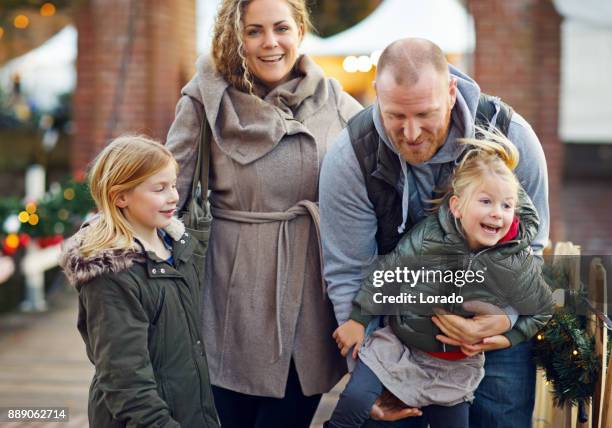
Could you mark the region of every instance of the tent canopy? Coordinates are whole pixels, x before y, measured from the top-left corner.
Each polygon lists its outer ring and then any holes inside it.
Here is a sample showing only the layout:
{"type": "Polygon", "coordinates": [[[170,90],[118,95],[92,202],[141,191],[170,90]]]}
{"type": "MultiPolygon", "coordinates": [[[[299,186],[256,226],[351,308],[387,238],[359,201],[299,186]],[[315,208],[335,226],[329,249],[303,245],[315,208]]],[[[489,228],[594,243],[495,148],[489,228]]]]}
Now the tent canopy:
{"type": "Polygon", "coordinates": [[[554,4],[558,12],[565,18],[583,22],[590,25],[595,26],[607,27],[608,30],[612,29],[612,3],[608,0],[554,0],[554,4]]]}
{"type": "Polygon", "coordinates": [[[0,83],[5,90],[10,91],[12,76],[18,73],[23,91],[28,97],[38,108],[44,110],[52,109],[56,104],[58,96],[73,90],[76,82],[75,62],[77,54],[77,31],[73,26],[69,25],[56,34],[39,47],[9,62],[0,69],[0,83]]]}
{"type": "MultiPolygon", "coordinates": [[[[312,34],[306,36],[301,49],[305,53],[316,56],[370,55],[374,51],[381,50],[395,40],[406,37],[421,37],[429,39],[436,43],[447,53],[468,53],[474,50],[475,40],[472,18],[458,0],[384,0],[369,16],[354,26],[329,38],[322,38],[312,34]]],[[[198,26],[198,49],[200,53],[209,52],[212,38],[212,28],[220,0],[197,0],[198,22],[204,24],[198,26]]]]}
{"type": "Polygon", "coordinates": [[[373,52],[384,49],[387,45],[396,40],[407,37],[420,37],[429,39],[437,44],[447,53],[466,53],[474,51],[475,41],[473,23],[472,18],[458,0],[384,0],[374,12],[354,26],[331,37],[314,39],[312,43],[304,43],[304,50],[311,55],[326,56],[359,55],[369,55],[373,52]]]}

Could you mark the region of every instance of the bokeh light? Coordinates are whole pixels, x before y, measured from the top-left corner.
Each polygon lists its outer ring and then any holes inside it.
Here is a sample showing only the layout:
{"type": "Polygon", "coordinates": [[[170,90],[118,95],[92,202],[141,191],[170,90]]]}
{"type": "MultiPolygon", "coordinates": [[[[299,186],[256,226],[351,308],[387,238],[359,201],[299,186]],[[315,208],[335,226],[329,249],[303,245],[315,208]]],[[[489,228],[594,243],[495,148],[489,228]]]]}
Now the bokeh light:
{"type": "Polygon", "coordinates": [[[19,247],[19,239],[18,235],[14,234],[10,234],[6,237],[5,242],[6,246],[12,249],[15,249],[19,247]]]}
{"type": "Polygon", "coordinates": [[[343,68],[346,72],[351,73],[355,73],[358,69],[358,61],[356,57],[354,56],[348,56],[344,59],[343,64],[343,68]]]}
{"type": "Polygon", "coordinates": [[[29,217],[30,217],[29,213],[25,211],[21,211],[18,216],[18,218],[21,223],[25,223],[29,221],[29,217]]]}
{"type": "Polygon", "coordinates": [[[14,26],[19,29],[24,29],[28,27],[29,25],[29,19],[27,16],[20,14],[21,15],[17,15],[14,19],[14,26]]]}
{"type": "Polygon", "coordinates": [[[40,15],[44,17],[49,17],[55,15],[56,11],[56,7],[51,3],[46,3],[41,6],[40,11],[40,15]]]}
{"type": "Polygon", "coordinates": [[[64,190],[64,197],[66,200],[70,200],[74,199],[75,195],[75,193],[74,189],[70,188],[68,188],[64,190]]]}
{"type": "Polygon", "coordinates": [[[33,202],[28,202],[30,203],[27,203],[25,208],[27,213],[30,214],[31,214],[35,213],[37,209],[37,205],[33,202]]]}
{"type": "Polygon", "coordinates": [[[39,218],[37,214],[31,214],[29,218],[28,223],[33,226],[37,225],[39,222],[39,218]]]}

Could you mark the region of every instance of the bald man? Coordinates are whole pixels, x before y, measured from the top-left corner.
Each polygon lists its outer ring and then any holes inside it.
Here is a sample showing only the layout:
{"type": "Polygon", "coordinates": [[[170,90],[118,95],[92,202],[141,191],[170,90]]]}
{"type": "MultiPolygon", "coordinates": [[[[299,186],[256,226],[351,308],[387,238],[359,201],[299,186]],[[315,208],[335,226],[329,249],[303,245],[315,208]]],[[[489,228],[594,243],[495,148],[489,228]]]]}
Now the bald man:
{"type": "MultiPolygon", "coordinates": [[[[474,138],[476,117],[481,91],[475,81],[448,63],[440,48],[429,40],[409,38],[396,41],[385,49],[379,60],[375,82],[376,102],[353,117],[324,159],[320,180],[321,233],[323,248],[325,276],[338,323],[342,325],[349,320],[353,300],[370,265],[378,255],[390,252],[404,233],[426,216],[430,200],[436,196],[433,190],[442,188],[466,149],[455,141],[461,137],[474,138]]],[[[530,427],[534,401],[535,368],[532,362],[529,338],[523,334],[525,323],[533,322],[532,317],[519,316],[512,307],[501,308],[507,317],[482,313],[468,320],[451,314],[433,320],[444,334],[438,337],[441,343],[458,346],[476,342],[472,349],[486,351],[485,376],[477,391],[475,400],[469,410],[470,427],[530,427]]],[[[549,220],[547,170],[543,150],[531,126],[496,97],[483,97],[490,106],[491,123],[505,123],[507,136],[518,148],[521,162],[514,172],[537,208],[540,219],[540,229],[532,245],[534,252],[540,254],[548,239],[549,220]]],[[[372,413],[390,421],[399,416],[414,415],[410,412],[381,414],[381,409],[374,405],[372,413]]],[[[423,426],[415,418],[396,423],[396,427],[423,426]]],[[[341,337],[335,336],[343,355],[350,355],[341,337]]]]}

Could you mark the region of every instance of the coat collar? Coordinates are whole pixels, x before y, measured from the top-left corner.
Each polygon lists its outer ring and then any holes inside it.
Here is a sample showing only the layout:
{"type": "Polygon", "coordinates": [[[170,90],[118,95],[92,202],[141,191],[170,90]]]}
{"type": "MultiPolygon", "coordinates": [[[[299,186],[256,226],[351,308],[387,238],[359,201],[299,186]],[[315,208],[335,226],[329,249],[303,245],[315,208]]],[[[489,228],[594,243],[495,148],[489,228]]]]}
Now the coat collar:
{"type": "Polygon", "coordinates": [[[184,236],[185,232],[185,225],[178,219],[172,216],[170,224],[163,230],[175,241],[178,241],[184,236]]]}
{"type": "Polygon", "coordinates": [[[269,92],[262,98],[240,91],[229,85],[216,70],[211,57],[203,55],[196,64],[197,72],[193,79],[183,88],[183,93],[202,103],[212,130],[213,136],[219,147],[225,154],[240,164],[245,165],[262,157],[274,149],[286,135],[293,135],[301,133],[310,134],[303,122],[318,111],[327,103],[330,96],[327,82],[321,69],[308,56],[301,56],[297,62],[296,77],[278,86],[269,92]]]}
{"type": "MultiPolygon", "coordinates": [[[[83,225],[79,231],[64,243],[59,263],[62,268],[70,284],[77,287],[103,274],[120,272],[128,269],[135,263],[147,263],[152,262],[157,263],[163,262],[152,253],[143,251],[142,247],[135,243],[132,247],[121,249],[103,249],[92,255],[85,257],[79,250],[84,237],[89,231],[88,225],[97,220],[95,218],[83,225]]],[[[170,224],[164,229],[173,240],[176,251],[173,256],[178,259],[185,261],[189,259],[193,250],[193,241],[185,232],[185,226],[179,219],[172,218],[170,224]]]]}

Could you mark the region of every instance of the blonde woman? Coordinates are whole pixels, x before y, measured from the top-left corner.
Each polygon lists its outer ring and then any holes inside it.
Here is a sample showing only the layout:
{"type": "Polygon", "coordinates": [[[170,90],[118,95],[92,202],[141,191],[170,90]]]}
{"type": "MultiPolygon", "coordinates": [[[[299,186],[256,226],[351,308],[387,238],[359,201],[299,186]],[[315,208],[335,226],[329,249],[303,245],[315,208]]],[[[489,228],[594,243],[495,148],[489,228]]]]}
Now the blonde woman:
{"type": "Polygon", "coordinates": [[[336,326],[333,310],[325,294],[319,255],[317,193],[320,165],[328,148],[352,116],[361,109],[360,105],[343,91],[336,81],[326,78],[319,67],[307,56],[298,54],[298,48],[310,24],[304,0],[225,0],[220,7],[214,31],[211,57],[199,58],[196,76],[183,89],[175,120],[168,135],[167,147],[173,152],[182,168],[178,183],[180,193],[189,188],[194,172],[198,139],[203,119],[209,122],[212,132],[210,194],[213,223],[206,262],[206,279],[202,323],[216,405],[224,427],[308,427],[322,394],[332,388],[347,370],[331,336],[336,326]]]}
{"type": "Polygon", "coordinates": [[[100,214],[66,243],[60,263],[70,281],[79,291],[78,328],[85,343],[88,357],[95,366],[89,397],[88,415],[90,427],[219,427],[208,375],[206,356],[202,344],[199,321],[200,290],[199,267],[193,255],[195,243],[185,232],[183,224],[174,217],[178,196],[175,185],[178,165],[169,151],[161,144],[143,137],[121,137],[107,145],[95,160],[89,176],[89,188],[100,214]]]}

